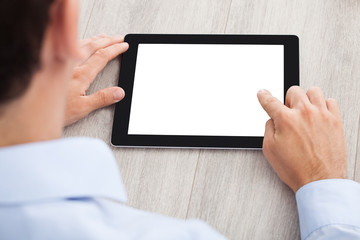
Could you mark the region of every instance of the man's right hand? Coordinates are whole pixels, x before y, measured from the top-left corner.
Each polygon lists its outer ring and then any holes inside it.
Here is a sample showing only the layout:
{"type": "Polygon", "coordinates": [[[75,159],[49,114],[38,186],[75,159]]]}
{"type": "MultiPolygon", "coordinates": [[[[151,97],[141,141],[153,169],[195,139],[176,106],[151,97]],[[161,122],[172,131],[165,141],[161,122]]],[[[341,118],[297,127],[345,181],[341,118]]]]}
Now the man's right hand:
{"type": "Polygon", "coordinates": [[[295,192],[304,185],[311,182],[324,179],[346,178],[347,160],[346,142],[339,107],[334,99],[325,99],[321,90],[316,87],[311,88],[305,93],[300,87],[294,86],[289,89],[286,96],[286,103],[284,105],[266,90],[260,90],[258,94],[258,98],[261,105],[271,118],[266,124],[263,146],[263,151],[265,156],[282,181],[285,183],[295,192]]]}

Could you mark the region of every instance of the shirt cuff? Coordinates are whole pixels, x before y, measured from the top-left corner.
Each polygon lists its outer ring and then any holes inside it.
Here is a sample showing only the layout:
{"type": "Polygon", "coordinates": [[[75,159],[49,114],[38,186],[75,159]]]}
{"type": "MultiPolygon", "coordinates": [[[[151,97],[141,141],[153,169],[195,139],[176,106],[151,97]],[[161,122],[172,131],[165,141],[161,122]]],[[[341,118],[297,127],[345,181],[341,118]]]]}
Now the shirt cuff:
{"type": "Polygon", "coordinates": [[[304,239],[313,232],[322,227],[333,224],[342,224],[360,227],[360,184],[354,181],[345,179],[329,179],[312,182],[305,185],[297,191],[296,198],[298,209],[300,225],[301,239],[304,239]]]}

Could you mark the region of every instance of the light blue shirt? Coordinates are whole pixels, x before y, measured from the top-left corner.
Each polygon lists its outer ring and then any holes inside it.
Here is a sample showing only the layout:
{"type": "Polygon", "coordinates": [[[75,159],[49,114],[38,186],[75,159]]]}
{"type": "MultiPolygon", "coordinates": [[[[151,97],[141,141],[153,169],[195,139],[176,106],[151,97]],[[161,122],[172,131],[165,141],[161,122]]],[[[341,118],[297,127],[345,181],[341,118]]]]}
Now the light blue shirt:
{"type": "MultiPolygon", "coordinates": [[[[148,240],[169,239],[205,239],[226,239],[205,223],[198,220],[179,220],[134,209],[125,205],[127,198],[114,156],[106,144],[98,140],[85,138],[74,138],[0,148],[0,239],[144,239],[148,240]]],[[[305,185],[296,194],[298,206],[302,239],[360,239],[360,184],[349,180],[324,180],[305,185]]]]}
{"type": "Polygon", "coordinates": [[[323,180],[310,183],[304,186],[297,191],[296,195],[300,224],[301,239],[311,240],[318,239],[324,240],[339,239],[355,239],[360,240],[360,184],[351,180],[339,179],[330,179],[328,180],[323,180]]]}

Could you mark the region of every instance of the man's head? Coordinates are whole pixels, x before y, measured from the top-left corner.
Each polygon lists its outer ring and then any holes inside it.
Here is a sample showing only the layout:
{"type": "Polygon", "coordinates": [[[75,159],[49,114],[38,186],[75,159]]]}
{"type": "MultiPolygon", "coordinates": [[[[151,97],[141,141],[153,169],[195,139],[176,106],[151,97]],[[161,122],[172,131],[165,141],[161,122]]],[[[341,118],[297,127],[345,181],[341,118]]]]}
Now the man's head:
{"type": "Polygon", "coordinates": [[[76,27],[75,16],[69,16],[69,13],[74,15],[74,10],[70,10],[76,5],[77,0],[4,0],[0,9],[0,20],[2,33],[0,40],[0,104],[4,104],[8,101],[21,96],[25,92],[29,85],[33,75],[42,68],[43,60],[41,55],[46,38],[50,38],[59,45],[53,49],[64,52],[54,52],[54,57],[59,58],[55,55],[63,55],[60,57],[66,57],[63,53],[73,55],[69,50],[75,50],[71,46],[77,43],[68,43],[75,40],[75,37],[68,34],[76,35],[76,29],[67,29],[72,26],[69,23],[69,17],[76,27]],[[51,31],[52,36],[46,36],[47,31],[51,31]],[[57,37],[59,41],[55,41],[57,37]]]}
{"type": "Polygon", "coordinates": [[[1,4],[0,13],[1,32],[0,45],[0,133],[1,137],[0,144],[6,145],[19,143],[17,139],[21,136],[23,142],[61,137],[64,120],[64,113],[68,83],[71,78],[74,67],[81,55],[77,40],[78,0],[3,0],[1,4]],[[1,139],[7,142],[1,144],[1,139]]]}

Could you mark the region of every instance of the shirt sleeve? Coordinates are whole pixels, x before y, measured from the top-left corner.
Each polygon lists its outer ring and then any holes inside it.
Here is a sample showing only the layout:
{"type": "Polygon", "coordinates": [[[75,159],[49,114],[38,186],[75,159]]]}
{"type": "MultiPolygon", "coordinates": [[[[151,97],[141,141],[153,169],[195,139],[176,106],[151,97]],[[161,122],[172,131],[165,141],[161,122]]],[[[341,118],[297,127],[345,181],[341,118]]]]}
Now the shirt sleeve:
{"type": "Polygon", "coordinates": [[[341,179],[327,179],[313,182],[305,185],[297,191],[296,198],[299,216],[301,237],[302,240],[319,239],[360,239],[360,184],[351,180],[341,179]]]}

